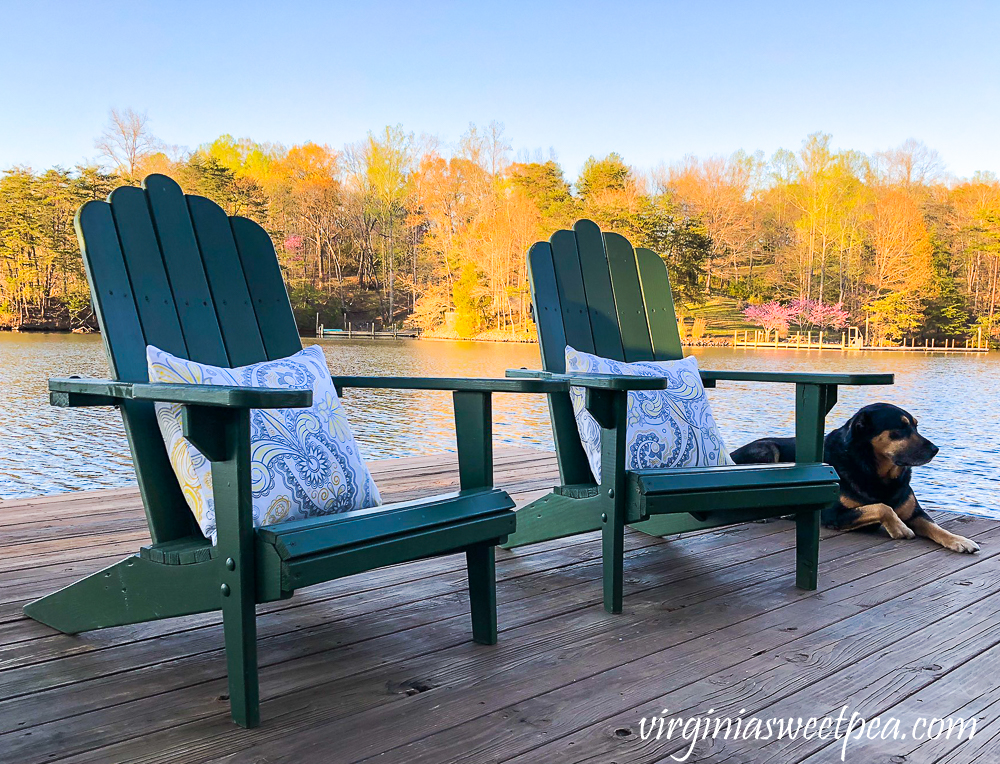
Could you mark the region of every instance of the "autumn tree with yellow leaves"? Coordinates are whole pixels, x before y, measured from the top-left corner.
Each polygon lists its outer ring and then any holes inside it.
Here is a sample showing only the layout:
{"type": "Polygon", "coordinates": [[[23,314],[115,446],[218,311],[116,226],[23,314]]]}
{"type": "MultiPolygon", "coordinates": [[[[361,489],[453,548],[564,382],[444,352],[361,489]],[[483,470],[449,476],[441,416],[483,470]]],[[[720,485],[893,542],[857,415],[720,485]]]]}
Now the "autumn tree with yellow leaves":
{"type": "Polygon", "coordinates": [[[819,305],[843,305],[855,325],[871,324],[873,336],[893,340],[918,336],[960,339],[981,330],[996,339],[1000,333],[1000,184],[992,174],[949,182],[936,153],[914,140],[874,156],[833,148],[830,135],[809,135],[798,151],[692,158],[642,172],[615,153],[588,158],[577,177],[568,179],[555,158],[514,156],[502,125],[471,126],[454,147],[391,125],[339,150],[316,142],[290,146],[222,136],[189,152],[172,149],[154,136],[145,113],[115,110],[98,142],[103,164],[73,170],[10,168],[0,176],[0,325],[69,327],[88,323],[87,289],[71,224],[73,210],[89,198],[102,198],[116,185],[137,183],[151,171],[173,176],[185,191],[213,198],[230,214],[250,216],[272,235],[299,324],[306,332],[317,318],[328,327],[415,325],[447,335],[528,338],[532,334],[525,255],[531,244],[585,216],[666,258],[676,299],[689,303],[724,294],[742,305],[798,299],[819,305]]]}

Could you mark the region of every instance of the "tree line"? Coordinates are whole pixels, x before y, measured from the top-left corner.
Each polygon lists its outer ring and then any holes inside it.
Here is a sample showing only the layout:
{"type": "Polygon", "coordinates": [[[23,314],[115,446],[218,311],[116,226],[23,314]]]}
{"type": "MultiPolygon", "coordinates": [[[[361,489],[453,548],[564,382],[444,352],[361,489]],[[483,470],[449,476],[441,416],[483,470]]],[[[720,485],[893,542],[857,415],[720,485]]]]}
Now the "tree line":
{"type": "Polygon", "coordinates": [[[760,305],[811,305],[810,310],[840,311],[853,326],[868,325],[873,342],[906,338],[961,339],[979,331],[995,340],[1000,332],[997,305],[1000,274],[1000,184],[993,173],[960,180],[947,176],[937,153],[915,140],[874,155],[832,148],[829,134],[808,135],[798,151],[780,150],[770,157],[740,151],[728,157],[689,158],[643,171],[630,166],[616,153],[588,159],[576,179],[569,180],[554,156],[514,154],[501,124],[470,128],[455,146],[391,126],[339,149],[314,143],[287,146],[223,136],[190,152],[168,147],[154,136],[144,113],[112,111],[107,128],[96,144],[102,158],[92,165],[39,171],[13,166],[0,176],[0,327],[87,325],[90,301],[71,220],[78,205],[158,171],[175,178],[185,191],[212,198],[231,214],[252,217],[272,235],[300,326],[307,331],[317,316],[326,327],[412,325],[460,336],[529,337],[531,330],[525,255],[531,244],[585,216],[661,254],[667,262],[678,305],[692,305],[721,294],[752,318],[760,305]]]}

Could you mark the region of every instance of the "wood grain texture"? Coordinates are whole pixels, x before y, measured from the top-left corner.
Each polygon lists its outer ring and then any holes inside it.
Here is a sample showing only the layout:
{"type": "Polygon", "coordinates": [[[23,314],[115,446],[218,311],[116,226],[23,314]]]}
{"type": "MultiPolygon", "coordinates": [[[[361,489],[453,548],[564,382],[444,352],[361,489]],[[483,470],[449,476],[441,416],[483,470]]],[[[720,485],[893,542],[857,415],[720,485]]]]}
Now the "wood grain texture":
{"type": "MultiPolygon", "coordinates": [[[[15,598],[0,623],[0,760],[26,762],[326,762],[335,739],[338,762],[660,762],[678,747],[639,740],[637,721],[668,706],[678,712],[739,708],[764,716],[814,715],[849,703],[868,715],[977,714],[984,733],[961,745],[944,741],[895,748],[884,741],[858,742],[858,761],[905,761],[993,762],[1000,725],[1000,702],[993,680],[1000,612],[1000,524],[986,520],[943,515],[943,524],[982,543],[981,555],[952,555],[920,540],[898,543],[877,534],[824,532],[819,591],[800,592],[787,581],[796,541],[790,522],[754,523],[663,540],[638,533],[625,533],[625,612],[612,618],[602,610],[599,532],[497,554],[498,645],[486,648],[468,640],[467,562],[462,555],[402,565],[312,587],[292,599],[260,607],[258,622],[263,725],[250,733],[229,722],[221,616],[212,613],[66,637],[20,616],[15,598]]],[[[50,590],[58,576],[77,578],[120,558],[144,527],[138,491],[124,489],[4,502],[0,512],[3,534],[20,527],[27,533],[5,546],[0,572],[0,593],[13,589],[24,600],[50,590]],[[58,520],[30,521],[41,510],[58,520]]],[[[373,472],[388,502],[458,489],[459,475],[454,453],[373,462],[373,472]]],[[[695,761],[790,764],[838,761],[840,751],[796,741],[778,747],[733,741],[696,748],[695,761]]],[[[524,505],[558,478],[553,453],[498,447],[495,480],[524,505]]]]}

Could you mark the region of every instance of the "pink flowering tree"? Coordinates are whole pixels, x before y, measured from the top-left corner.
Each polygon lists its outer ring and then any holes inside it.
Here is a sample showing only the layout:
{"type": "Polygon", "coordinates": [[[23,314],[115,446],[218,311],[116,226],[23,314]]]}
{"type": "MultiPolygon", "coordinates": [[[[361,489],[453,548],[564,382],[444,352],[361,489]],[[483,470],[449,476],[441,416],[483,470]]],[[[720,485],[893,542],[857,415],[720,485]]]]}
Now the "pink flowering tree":
{"type": "Polygon", "coordinates": [[[303,248],[303,238],[298,235],[288,235],[282,244],[286,255],[286,261],[290,263],[303,263],[305,259],[303,248]]]}
{"type": "Polygon", "coordinates": [[[844,309],[842,301],[835,304],[820,305],[818,314],[816,317],[815,323],[822,328],[833,330],[841,330],[847,327],[849,319],[849,313],[844,309]]]}
{"type": "Polygon", "coordinates": [[[764,329],[769,337],[772,331],[779,335],[787,332],[793,315],[793,310],[791,306],[785,306],[776,301],[772,301],[761,305],[750,305],[743,310],[743,314],[747,321],[764,329]]]}
{"type": "Polygon", "coordinates": [[[813,329],[830,330],[836,330],[846,328],[850,314],[843,307],[843,303],[825,304],[817,300],[795,299],[788,306],[791,312],[791,321],[802,329],[809,331],[813,329]]]}

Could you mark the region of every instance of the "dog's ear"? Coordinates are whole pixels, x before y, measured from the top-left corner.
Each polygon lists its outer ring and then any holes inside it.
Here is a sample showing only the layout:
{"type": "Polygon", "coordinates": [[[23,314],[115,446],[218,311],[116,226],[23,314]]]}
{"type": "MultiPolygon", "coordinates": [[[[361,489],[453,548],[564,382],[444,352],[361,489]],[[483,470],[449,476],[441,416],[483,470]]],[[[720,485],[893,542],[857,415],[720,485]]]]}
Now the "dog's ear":
{"type": "Polygon", "coordinates": [[[850,423],[850,427],[852,435],[857,435],[862,436],[870,429],[871,421],[869,412],[862,410],[855,414],[850,423]]]}

